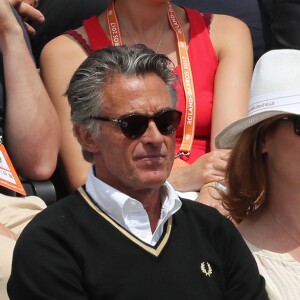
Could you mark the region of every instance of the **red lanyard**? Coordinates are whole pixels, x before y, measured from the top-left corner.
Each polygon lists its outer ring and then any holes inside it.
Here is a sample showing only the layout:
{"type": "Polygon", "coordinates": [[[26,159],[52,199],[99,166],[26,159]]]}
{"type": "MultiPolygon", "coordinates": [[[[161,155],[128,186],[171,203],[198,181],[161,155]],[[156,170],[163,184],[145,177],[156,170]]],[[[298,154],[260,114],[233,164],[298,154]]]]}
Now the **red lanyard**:
{"type": "MultiPolygon", "coordinates": [[[[186,100],[186,111],[184,123],[184,130],[183,137],[179,152],[175,157],[185,156],[189,156],[190,154],[193,142],[195,130],[195,110],[196,104],[194,87],[193,83],[193,79],[190,62],[188,54],[186,42],[182,25],[175,12],[172,7],[171,3],[168,3],[168,16],[169,22],[175,33],[177,38],[179,56],[182,73],[182,77],[186,100]]],[[[107,9],[107,21],[112,44],[115,46],[119,46],[123,44],[122,43],[121,35],[118,22],[115,11],[114,1],[112,1],[107,9]]]]}

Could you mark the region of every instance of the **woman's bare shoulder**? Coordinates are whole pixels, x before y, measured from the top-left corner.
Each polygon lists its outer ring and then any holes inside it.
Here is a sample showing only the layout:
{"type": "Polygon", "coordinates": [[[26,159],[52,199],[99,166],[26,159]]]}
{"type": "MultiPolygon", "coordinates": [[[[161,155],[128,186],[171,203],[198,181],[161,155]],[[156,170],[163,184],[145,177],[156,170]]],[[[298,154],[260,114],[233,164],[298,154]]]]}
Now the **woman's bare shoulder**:
{"type": "Polygon", "coordinates": [[[82,62],[87,56],[86,52],[80,43],[72,36],[67,34],[63,34],[53,39],[46,44],[41,53],[40,60],[42,65],[45,63],[49,64],[56,62],[61,62],[64,66],[68,61],[68,64],[74,64],[78,65],[78,63],[82,62]]]}
{"type": "Polygon", "coordinates": [[[212,15],[211,24],[211,29],[221,34],[233,34],[231,33],[237,34],[237,33],[241,34],[245,33],[249,34],[250,32],[248,27],[244,22],[239,19],[232,16],[218,14],[214,14],[212,15]]]}
{"type": "MultiPolygon", "coordinates": [[[[50,41],[46,44],[42,51],[42,53],[53,53],[51,52],[58,54],[71,53],[76,52],[80,50],[84,51],[84,50],[77,40],[71,35],[67,33],[66,33],[56,37],[50,41]]],[[[85,32],[85,31],[80,28],[76,30],[76,34],[80,34],[80,36],[88,42],[85,32]]]]}
{"type": "Polygon", "coordinates": [[[250,31],[247,25],[242,21],[234,17],[225,15],[213,14],[212,17],[210,29],[210,36],[216,52],[217,54],[228,50],[232,52],[233,49],[244,49],[251,52],[252,50],[252,43],[250,31]]]}
{"type": "Polygon", "coordinates": [[[52,40],[46,44],[41,53],[40,60],[40,69],[43,80],[46,85],[56,86],[56,90],[58,84],[63,86],[62,90],[64,90],[72,75],[75,71],[86,58],[87,54],[80,44],[67,35],[60,35],[52,40]]]}

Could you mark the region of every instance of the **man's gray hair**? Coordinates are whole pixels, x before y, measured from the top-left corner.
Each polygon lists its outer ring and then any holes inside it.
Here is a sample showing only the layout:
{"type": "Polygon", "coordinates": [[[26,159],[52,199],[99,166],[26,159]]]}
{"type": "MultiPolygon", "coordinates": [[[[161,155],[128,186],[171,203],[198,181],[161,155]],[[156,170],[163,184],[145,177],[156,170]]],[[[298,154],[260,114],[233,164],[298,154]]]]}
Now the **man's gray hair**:
{"type": "MultiPolygon", "coordinates": [[[[152,50],[143,45],[139,45],[111,47],[104,48],[93,53],[83,62],[73,75],[66,93],[71,109],[71,119],[73,126],[79,124],[84,126],[95,139],[100,135],[100,126],[98,121],[90,119],[92,117],[101,115],[101,109],[103,104],[106,100],[103,91],[104,87],[114,80],[115,75],[142,76],[148,74],[157,74],[164,82],[172,100],[173,107],[177,107],[177,94],[176,89],[177,77],[170,67],[172,63],[169,58],[162,54],[157,54],[152,50]]],[[[83,148],[82,149],[84,157],[88,162],[93,162],[93,155],[83,148]]]]}

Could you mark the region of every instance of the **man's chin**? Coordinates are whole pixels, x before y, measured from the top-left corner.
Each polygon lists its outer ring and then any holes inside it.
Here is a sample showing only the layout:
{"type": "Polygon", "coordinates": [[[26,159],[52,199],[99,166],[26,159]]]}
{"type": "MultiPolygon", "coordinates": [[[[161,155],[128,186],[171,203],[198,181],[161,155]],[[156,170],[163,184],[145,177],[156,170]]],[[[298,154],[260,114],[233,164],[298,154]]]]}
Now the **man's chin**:
{"type": "Polygon", "coordinates": [[[154,187],[158,186],[158,187],[165,183],[166,179],[167,181],[168,176],[167,172],[155,171],[150,171],[152,172],[147,172],[140,178],[142,183],[146,186],[151,187],[151,186],[154,187]]]}

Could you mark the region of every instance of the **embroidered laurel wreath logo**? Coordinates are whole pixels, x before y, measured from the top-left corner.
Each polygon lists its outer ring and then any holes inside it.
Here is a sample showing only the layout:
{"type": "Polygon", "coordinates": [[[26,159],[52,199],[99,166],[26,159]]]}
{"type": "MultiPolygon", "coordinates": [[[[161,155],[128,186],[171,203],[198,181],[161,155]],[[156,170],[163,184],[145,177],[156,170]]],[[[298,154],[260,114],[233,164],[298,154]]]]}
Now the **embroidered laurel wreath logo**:
{"type": "Polygon", "coordinates": [[[212,269],[210,264],[207,262],[202,262],[200,267],[202,272],[207,276],[209,276],[210,277],[212,273],[212,269]]]}

